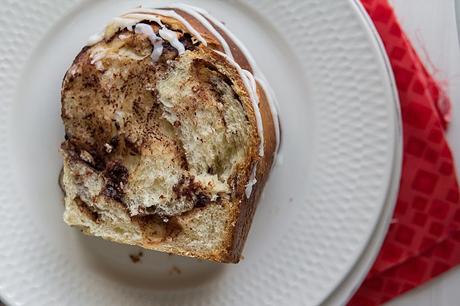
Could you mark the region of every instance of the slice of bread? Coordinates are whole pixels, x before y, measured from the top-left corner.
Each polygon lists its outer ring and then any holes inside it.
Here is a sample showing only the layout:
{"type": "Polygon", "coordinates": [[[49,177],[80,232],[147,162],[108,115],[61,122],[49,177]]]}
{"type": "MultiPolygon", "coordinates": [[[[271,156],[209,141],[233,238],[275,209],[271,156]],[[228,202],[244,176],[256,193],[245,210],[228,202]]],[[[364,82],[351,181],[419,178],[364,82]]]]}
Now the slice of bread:
{"type": "Polygon", "coordinates": [[[259,107],[253,103],[254,99],[241,72],[241,68],[251,69],[243,52],[221,29],[217,29],[231,46],[234,62],[219,51],[226,51],[217,37],[199,19],[182,10],[165,10],[179,15],[146,13],[130,25],[110,24],[101,39],[91,46],[84,47],[65,75],[62,86],[62,115],[66,136],[61,148],[64,159],[62,183],[65,194],[64,221],[70,225],[79,227],[85,233],[113,241],[176,254],[223,262],[238,262],[260,194],[272,164],[276,145],[275,123],[263,89],[258,83],[255,90],[259,107]],[[157,37],[166,37],[161,43],[161,55],[154,60],[155,44],[162,39],[153,40],[148,26],[157,37]],[[167,29],[178,40],[170,39],[161,30],[167,29]],[[142,22],[144,28],[139,32],[135,25],[142,22]],[[201,34],[201,41],[194,35],[193,28],[201,34]],[[259,113],[262,126],[256,121],[259,113]]]}

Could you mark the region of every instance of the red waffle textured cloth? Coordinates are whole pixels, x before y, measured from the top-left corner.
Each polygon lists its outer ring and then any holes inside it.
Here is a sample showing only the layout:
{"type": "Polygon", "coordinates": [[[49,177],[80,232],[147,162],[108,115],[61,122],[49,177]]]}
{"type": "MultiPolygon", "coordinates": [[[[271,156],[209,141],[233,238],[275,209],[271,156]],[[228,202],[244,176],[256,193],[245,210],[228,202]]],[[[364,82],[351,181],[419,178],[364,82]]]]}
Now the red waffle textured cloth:
{"type": "Polygon", "coordinates": [[[458,184],[452,155],[445,137],[445,130],[450,117],[450,102],[431,75],[426,70],[401,27],[392,8],[386,0],[361,0],[362,3],[375,24],[384,44],[392,66],[399,94],[403,125],[403,140],[404,146],[402,176],[400,183],[400,189],[392,222],[379,255],[365,280],[348,304],[350,306],[372,306],[379,305],[405,292],[426,282],[460,263],[460,201],[458,184]]]}

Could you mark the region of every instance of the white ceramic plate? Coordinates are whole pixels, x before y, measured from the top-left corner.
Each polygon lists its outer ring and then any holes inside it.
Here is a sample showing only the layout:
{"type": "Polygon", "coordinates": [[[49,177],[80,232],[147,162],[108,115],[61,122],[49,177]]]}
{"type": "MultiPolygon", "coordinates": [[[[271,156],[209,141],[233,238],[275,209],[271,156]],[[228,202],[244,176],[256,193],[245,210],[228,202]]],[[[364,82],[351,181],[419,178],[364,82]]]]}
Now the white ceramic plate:
{"type": "MultiPolygon", "coordinates": [[[[377,248],[369,248],[370,239],[389,214],[392,205],[386,205],[395,193],[391,178],[399,173],[398,144],[400,140],[398,125],[397,100],[388,64],[373,30],[357,4],[350,0],[218,1],[206,0],[186,2],[203,7],[220,19],[247,45],[278,96],[283,129],[282,164],[274,169],[257,212],[244,253],[245,258],[239,265],[221,265],[146,251],[138,264],[132,263],[128,255],[137,253],[138,249],[84,236],[61,222],[62,198],[56,180],[62,162],[57,151],[64,134],[60,118],[59,90],[63,74],[90,34],[98,31],[112,17],[131,7],[141,4],[148,6],[166,1],[62,1],[57,0],[23,1],[5,0],[0,7],[0,18],[3,22],[0,32],[0,164],[1,174],[0,181],[0,296],[12,305],[318,305],[331,295],[350,274],[366,248],[372,258],[377,248]]],[[[352,289],[341,290],[344,301],[352,289]]],[[[347,281],[356,284],[360,277],[347,281]]]]}
{"type": "Polygon", "coordinates": [[[460,0],[455,0],[455,8],[456,14],[457,28],[457,32],[459,40],[460,42],[460,0]]]}
{"type": "MultiPolygon", "coordinates": [[[[396,109],[398,119],[397,126],[397,133],[395,151],[396,153],[393,168],[392,179],[384,208],[382,209],[382,213],[369,242],[354,266],[333,293],[325,300],[321,303],[323,306],[330,305],[344,305],[351,296],[359,287],[378,254],[387,232],[396,202],[399,188],[402,162],[402,152],[403,148],[402,139],[402,126],[400,110],[398,102],[396,109]]],[[[361,12],[370,29],[373,30],[375,39],[379,42],[382,55],[387,63],[388,70],[391,71],[391,67],[384,48],[383,44],[377,31],[374,27],[373,23],[363,7],[357,4],[357,7],[361,12]]],[[[396,88],[394,92],[397,96],[396,88]]],[[[360,0],[353,0],[357,2],[360,0]]]]}

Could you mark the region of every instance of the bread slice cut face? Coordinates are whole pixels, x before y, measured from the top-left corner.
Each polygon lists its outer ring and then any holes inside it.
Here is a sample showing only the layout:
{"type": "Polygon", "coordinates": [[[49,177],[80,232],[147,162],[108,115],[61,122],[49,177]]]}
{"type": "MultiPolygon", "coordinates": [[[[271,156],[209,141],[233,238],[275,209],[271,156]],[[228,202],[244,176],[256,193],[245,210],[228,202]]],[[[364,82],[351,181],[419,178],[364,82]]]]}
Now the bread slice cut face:
{"type": "Polygon", "coordinates": [[[253,76],[248,60],[237,44],[221,31],[209,29],[211,21],[197,14],[178,10],[161,11],[140,9],[107,26],[103,36],[82,49],[66,73],[62,84],[61,101],[61,115],[65,128],[65,139],[61,146],[63,165],[62,185],[65,195],[64,222],[79,228],[85,233],[113,241],[176,254],[223,262],[238,262],[248,232],[258,199],[272,164],[277,144],[274,117],[268,102],[268,95],[253,76]]]}

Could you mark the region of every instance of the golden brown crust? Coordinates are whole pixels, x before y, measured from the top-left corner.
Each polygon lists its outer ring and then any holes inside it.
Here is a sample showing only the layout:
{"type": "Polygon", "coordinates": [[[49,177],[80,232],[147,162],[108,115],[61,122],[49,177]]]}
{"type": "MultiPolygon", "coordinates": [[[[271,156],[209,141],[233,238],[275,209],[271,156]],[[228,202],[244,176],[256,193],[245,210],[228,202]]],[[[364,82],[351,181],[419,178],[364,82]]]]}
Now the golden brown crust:
{"type": "MultiPolygon", "coordinates": [[[[204,253],[192,250],[184,250],[179,247],[173,247],[171,243],[175,238],[195,215],[210,208],[209,206],[195,208],[181,215],[173,217],[166,222],[156,217],[134,217],[130,220],[139,226],[143,234],[142,241],[135,243],[147,249],[153,249],[172,253],[220,262],[228,262],[235,263],[239,261],[244,244],[247,237],[259,197],[268,178],[276,147],[275,127],[267,98],[262,88],[258,85],[257,91],[259,98],[259,106],[262,118],[264,138],[264,155],[261,159],[258,155],[257,135],[251,135],[251,151],[247,160],[240,166],[238,177],[231,177],[236,183],[236,204],[224,203],[219,204],[228,209],[228,221],[226,225],[226,235],[220,249],[214,252],[204,253]],[[251,195],[248,200],[244,191],[252,169],[255,164],[257,165],[256,178],[257,182],[253,187],[251,195]]],[[[237,89],[240,97],[254,131],[256,126],[255,114],[247,92],[238,72],[232,65],[226,64],[226,58],[201,46],[198,50],[201,57],[213,63],[229,76],[237,89]]],[[[192,24],[208,42],[208,48],[224,51],[216,38],[193,17],[182,11],[175,10],[192,24]]],[[[234,59],[243,69],[252,70],[246,57],[233,41],[222,31],[218,30],[226,40],[232,50],[234,59]]],[[[73,64],[85,67],[90,66],[89,49],[85,47],[75,60],[73,64]]],[[[159,16],[163,23],[167,24],[174,29],[187,33],[186,27],[173,18],[159,16]]],[[[101,141],[106,142],[111,136],[111,126],[100,132],[101,141]]],[[[86,207],[81,206],[87,216],[94,222],[98,222],[95,213],[86,207]]],[[[63,87],[63,96],[72,77],[68,72],[64,78],[63,87]]],[[[62,114],[64,122],[69,122],[69,115],[63,107],[62,114]]],[[[92,148],[92,144],[78,143],[83,149],[92,148]]]]}
{"type": "Polygon", "coordinates": [[[228,251],[228,261],[233,262],[238,262],[240,258],[252,221],[259,200],[265,184],[268,179],[273,162],[276,148],[276,140],[274,123],[272,119],[272,116],[264,90],[259,85],[258,90],[262,120],[264,127],[265,152],[263,157],[258,164],[256,175],[257,183],[255,184],[250,198],[243,197],[243,200],[240,204],[235,214],[236,222],[228,251]]]}
{"type": "MultiPolygon", "coordinates": [[[[257,91],[259,99],[259,106],[262,118],[264,133],[264,157],[259,160],[257,167],[256,178],[257,182],[253,187],[251,195],[249,199],[243,194],[238,206],[231,212],[234,222],[229,224],[231,234],[227,239],[227,246],[217,257],[209,258],[204,258],[216,261],[236,263],[240,260],[241,255],[259,199],[269,175],[272,166],[276,148],[276,143],[275,128],[269,104],[268,99],[262,87],[258,85],[257,91]]],[[[239,64],[241,68],[253,72],[248,60],[242,51],[228,36],[225,32],[217,28],[218,32],[225,38],[231,49],[235,62],[239,64]]],[[[202,33],[208,36],[213,36],[210,32],[199,23],[196,19],[184,12],[175,10],[185,18],[202,33]]],[[[220,48],[216,48],[220,51],[224,51],[219,43],[220,48]]],[[[247,169],[250,169],[250,165],[247,165],[247,169]]]]}

